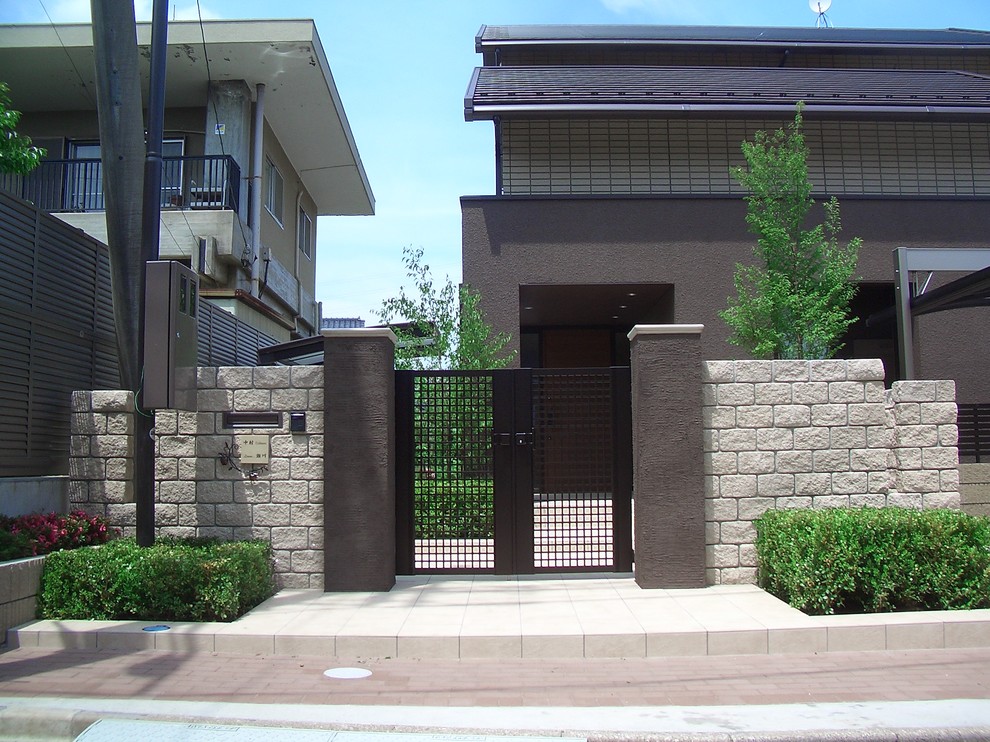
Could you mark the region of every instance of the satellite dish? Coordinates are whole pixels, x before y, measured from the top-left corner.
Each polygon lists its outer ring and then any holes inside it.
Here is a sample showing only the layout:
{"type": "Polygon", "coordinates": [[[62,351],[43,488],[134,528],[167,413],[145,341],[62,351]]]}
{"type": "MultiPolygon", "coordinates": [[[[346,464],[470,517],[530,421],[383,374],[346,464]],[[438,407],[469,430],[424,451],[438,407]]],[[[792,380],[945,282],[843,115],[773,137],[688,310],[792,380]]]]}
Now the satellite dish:
{"type": "Polygon", "coordinates": [[[826,13],[831,6],[833,0],[809,0],[809,6],[811,10],[817,14],[816,28],[829,27],[829,22],[826,13]]]}

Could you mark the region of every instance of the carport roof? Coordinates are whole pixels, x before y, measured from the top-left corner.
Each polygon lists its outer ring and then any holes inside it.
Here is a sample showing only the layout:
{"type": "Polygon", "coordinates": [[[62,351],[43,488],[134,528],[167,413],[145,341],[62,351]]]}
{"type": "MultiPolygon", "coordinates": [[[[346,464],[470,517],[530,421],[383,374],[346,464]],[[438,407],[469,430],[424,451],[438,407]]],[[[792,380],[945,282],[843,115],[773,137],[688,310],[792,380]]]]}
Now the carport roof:
{"type": "Polygon", "coordinates": [[[600,66],[511,66],[476,68],[465,99],[465,120],[483,120],[505,115],[604,114],[671,113],[762,114],[792,111],[797,101],[804,101],[809,112],[928,118],[935,116],[987,116],[990,112],[990,77],[954,71],[847,69],[600,66]]]}

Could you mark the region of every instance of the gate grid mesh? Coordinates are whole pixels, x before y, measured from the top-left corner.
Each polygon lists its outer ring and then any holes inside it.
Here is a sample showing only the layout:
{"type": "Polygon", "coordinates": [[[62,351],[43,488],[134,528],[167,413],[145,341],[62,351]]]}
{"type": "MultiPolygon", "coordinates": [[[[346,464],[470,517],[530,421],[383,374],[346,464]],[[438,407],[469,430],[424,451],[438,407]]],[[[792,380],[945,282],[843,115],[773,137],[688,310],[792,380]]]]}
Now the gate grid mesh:
{"type": "Polygon", "coordinates": [[[534,450],[533,455],[534,510],[534,567],[538,570],[559,570],[581,568],[609,568],[614,564],[613,551],[612,485],[613,479],[612,443],[611,378],[608,373],[533,371],[534,450]]]}
{"type": "Polygon", "coordinates": [[[491,448],[492,434],[492,380],[490,375],[417,375],[414,384],[415,496],[415,567],[417,571],[465,571],[495,570],[494,535],[493,474],[491,448]]]}

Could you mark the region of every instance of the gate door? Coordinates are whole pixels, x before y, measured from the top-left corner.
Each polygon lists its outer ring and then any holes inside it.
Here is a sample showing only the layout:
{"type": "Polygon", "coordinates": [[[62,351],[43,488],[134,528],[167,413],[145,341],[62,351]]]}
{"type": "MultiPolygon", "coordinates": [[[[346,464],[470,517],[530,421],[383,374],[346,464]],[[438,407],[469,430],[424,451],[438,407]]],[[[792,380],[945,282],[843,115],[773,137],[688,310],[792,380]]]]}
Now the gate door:
{"type": "Polygon", "coordinates": [[[397,572],[401,574],[441,572],[518,574],[577,571],[630,571],[632,566],[631,529],[631,427],[629,368],[567,370],[525,369],[476,372],[396,371],[397,572]]]}

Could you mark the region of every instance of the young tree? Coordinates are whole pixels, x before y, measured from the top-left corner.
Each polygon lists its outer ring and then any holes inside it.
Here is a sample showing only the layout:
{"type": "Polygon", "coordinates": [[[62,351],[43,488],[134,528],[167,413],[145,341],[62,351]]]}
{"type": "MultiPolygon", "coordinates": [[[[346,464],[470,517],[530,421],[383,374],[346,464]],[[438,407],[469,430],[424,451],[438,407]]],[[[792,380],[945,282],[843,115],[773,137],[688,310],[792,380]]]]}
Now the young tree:
{"type": "Polygon", "coordinates": [[[719,313],[733,331],[729,340],[761,358],[817,359],[831,357],[841,346],[837,342],[855,318],[850,315],[849,306],[856,290],[855,273],[861,239],[855,238],[843,247],[836,240],[841,228],[839,204],[834,197],[824,204],[825,222],[805,230],[808,215],[813,205],[802,125],[802,106],[799,102],[793,123],[772,133],[758,132],[753,142],[742,142],[742,149],[748,168],[733,168],[733,175],[749,191],[746,221],[758,241],[754,253],[760,264],[744,266],[737,263],[734,281],[737,296],[728,298],[728,308],[719,313]]]}
{"type": "Polygon", "coordinates": [[[504,350],[511,337],[504,333],[494,333],[485,319],[480,304],[480,294],[466,287],[456,287],[448,276],[443,284],[436,288],[428,265],[423,264],[423,250],[406,247],[403,251],[403,262],[415,292],[410,297],[402,287],[398,296],[384,301],[378,314],[383,322],[392,323],[408,321],[411,329],[398,329],[399,344],[396,350],[396,367],[400,369],[488,369],[505,367],[515,356],[504,350]]]}
{"type": "Polygon", "coordinates": [[[0,82],[0,173],[17,174],[26,174],[36,167],[46,152],[43,148],[36,147],[31,144],[30,138],[16,133],[16,128],[21,116],[19,111],[11,109],[11,101],[9,97],[9,89],[6,83],[0,82]]]}

